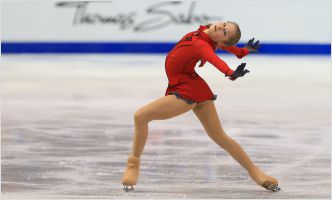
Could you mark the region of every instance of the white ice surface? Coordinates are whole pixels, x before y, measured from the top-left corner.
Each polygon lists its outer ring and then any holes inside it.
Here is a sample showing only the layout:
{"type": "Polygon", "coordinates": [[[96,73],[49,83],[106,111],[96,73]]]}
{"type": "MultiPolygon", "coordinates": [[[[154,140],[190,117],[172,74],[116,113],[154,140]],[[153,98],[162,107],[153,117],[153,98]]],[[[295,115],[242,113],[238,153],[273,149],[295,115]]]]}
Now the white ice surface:
{"type": "Polygon", "coordinates": [[[222,124],[228,135],[240,143],[255,163],[272,176],[278,178],[282,191],[275,193],[269,192],[255,184],[240,165],[209,139],[195,115],[191,111],[173,119],[151,122],[149,126],[149,137],[142,158],[142,171],[135,193],[123,193],[120,181],[127,157],[131,150],[133,131],[133,114],[140,107],[164,95],[167,83],[164,67],[165,55],[3,55],[1,63],[2,89],[2,104],[1,149],[2,163],[1,178],[2,198],[119,198],[218,198],[301,199],[331,198],[330,142],[331,124],[331,73],[330,56],[250,56],[240,61],[233,56],[221,56],[234,69],[240,62],[247,62],[247,67],[251,72],[244,77],[232,82],[226,78],[215,68],[209,64],[196,70],[206,81],[218,97],[215,102],[222,124]]]}

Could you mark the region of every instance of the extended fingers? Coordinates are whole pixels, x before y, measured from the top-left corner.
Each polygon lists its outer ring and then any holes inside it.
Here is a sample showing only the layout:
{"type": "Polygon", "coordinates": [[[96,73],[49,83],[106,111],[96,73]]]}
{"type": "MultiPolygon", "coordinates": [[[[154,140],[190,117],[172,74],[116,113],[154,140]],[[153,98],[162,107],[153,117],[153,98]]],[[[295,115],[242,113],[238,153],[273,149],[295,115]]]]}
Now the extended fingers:
{"type": "Polygon", "coordinates": [[[254,38],[250,39],[247,43],[247,46],[252,46],[252,44],[254,40],[254,38]]]}
{"type": "Polygon", "coordinates": [[[236,71],[241,72],[244,70],[246,63],[242,63],[237,67],[236,71]]]}
{"type": "Polygon", "coordinates": [[[258,41],[257,40],[253,46],[254,48],[258,49],[260,47],[259,40],[258,41]]]}

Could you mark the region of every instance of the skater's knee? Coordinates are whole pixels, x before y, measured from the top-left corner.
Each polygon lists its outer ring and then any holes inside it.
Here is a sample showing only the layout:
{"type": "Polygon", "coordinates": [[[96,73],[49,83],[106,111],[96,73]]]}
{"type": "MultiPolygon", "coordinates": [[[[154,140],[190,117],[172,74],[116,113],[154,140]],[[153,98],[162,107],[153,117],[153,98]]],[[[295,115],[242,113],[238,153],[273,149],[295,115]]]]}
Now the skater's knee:
{"type": "Polygon", "coordinates": [[[134,113],[134,118],[135,122],[140,123],[148,123],[149,121],[147,113],[140,109],[138,110],[134,113]]]}

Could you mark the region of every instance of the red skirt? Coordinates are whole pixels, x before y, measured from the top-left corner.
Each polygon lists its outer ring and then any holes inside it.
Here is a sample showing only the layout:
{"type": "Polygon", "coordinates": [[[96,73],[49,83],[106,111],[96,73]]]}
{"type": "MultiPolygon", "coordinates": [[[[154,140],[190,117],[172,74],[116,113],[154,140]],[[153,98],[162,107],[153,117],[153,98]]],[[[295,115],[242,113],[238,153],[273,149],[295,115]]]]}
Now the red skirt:
{"type": "Polygon", "coordinates": [[[185,74],[179,74],[173,75],[169,77],[168,78],[169,83],[164,96],[172,94],[176,95],[177,98],[180,98],[184,100],[189,104],[195,103],[199,103],[203,102],[207,100],[216,100],[217,96],[217,95],[213,94],[213,93],[207,83],[195,72],[191,75],[185,74]]]}

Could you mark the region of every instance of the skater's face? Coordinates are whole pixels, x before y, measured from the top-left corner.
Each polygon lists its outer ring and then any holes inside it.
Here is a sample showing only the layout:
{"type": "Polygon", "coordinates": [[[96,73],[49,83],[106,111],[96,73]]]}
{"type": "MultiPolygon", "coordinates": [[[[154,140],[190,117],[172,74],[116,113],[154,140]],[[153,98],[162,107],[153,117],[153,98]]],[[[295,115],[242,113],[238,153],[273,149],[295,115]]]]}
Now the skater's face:
{"type": "Polygon", "coordinates": [[[234,38],[237,32],[238,27],[234,23],[228,22],[221,22],[213,24],[209,27],[209,34],[210,38],[220,46],[226,46],[230,45],[229,42],[232,39],[230,38],[234,38]]]}

